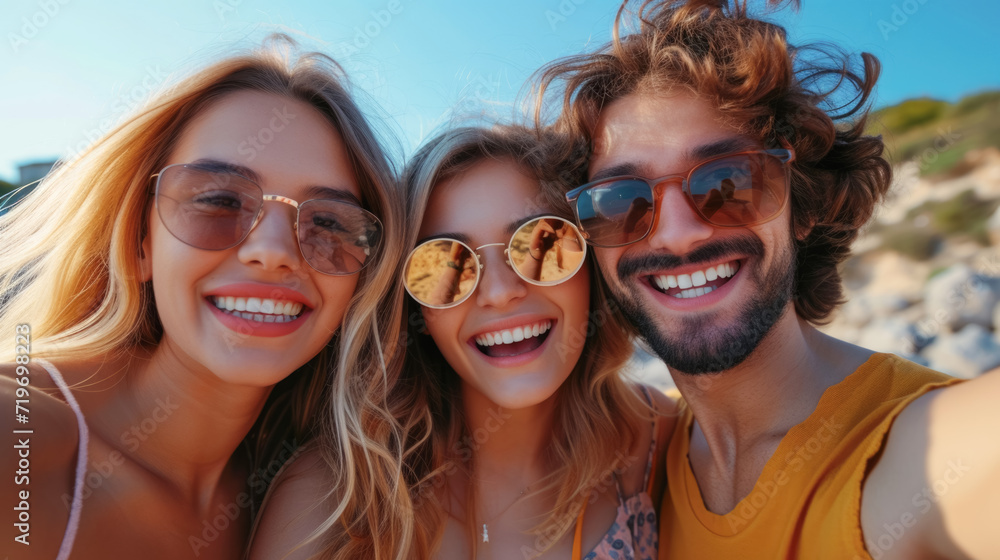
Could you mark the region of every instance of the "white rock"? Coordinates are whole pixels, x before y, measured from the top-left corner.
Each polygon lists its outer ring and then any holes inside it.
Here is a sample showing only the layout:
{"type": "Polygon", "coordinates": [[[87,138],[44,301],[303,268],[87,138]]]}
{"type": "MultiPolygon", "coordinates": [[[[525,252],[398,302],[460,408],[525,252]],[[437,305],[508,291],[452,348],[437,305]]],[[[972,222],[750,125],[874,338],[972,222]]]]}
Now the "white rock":
{"type": "Polygon", "coordinates": [[[1000,279],[978,273],[965,264],[957,264],[928,281],[925,291],[925,306],[928,317],[956,332],[969,324],[976,324],[989,330],[993,325],[993,311],[1000,299],[1000,279]]]}
{"type": "Polygon", "coordinates": [[[1000,366],[1000,344],[982,327],[974,323],[968,325],[954,335],[941,335],[923,351],[923,355],[928,359],[930,368],[958,377],[972,378],[1000,366]]]}
{"type": "Polygon", "coordinates": [[[857,344],[866,348],[880,352],[894,353],[901,356],[913,355],[920,351],[929,341],[918,333],[913,325],[898,317],[889,317],[874,320],[859,333],[857,344]]]}

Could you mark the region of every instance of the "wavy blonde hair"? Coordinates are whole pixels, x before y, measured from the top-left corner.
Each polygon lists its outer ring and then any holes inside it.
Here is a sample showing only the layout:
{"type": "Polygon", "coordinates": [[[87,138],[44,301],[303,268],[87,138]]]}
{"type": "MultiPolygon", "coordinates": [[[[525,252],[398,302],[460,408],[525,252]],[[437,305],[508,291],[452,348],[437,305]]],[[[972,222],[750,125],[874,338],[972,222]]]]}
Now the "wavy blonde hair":
{"type": "MultiPolygon", "coordinates": [[[[557,390],[556,419],[550,448],[552,464],[557,466],[535,492],[554,492],[558,498],[548,517],[534,529],[553,545],[570,529],[584,502],[590,499],[597,483],[615,469],[620,455],[631,449],[644,410],[651,410],[619,372],[633,350],[620,316],[615,310],[593,260],[588,258],[592,282],[589,317],[583,351],[568,380],[557,390]]],[[[397,396],[414,412],[404,420],[410,436],[404,474],[411,487],[411,497],[415,514],[415,557],[428,558],[439,545],[446,513],[438,497],[443,478],[458,469],[469,470],[472,450],[463,450],[460,441],[472,431],[463,418],[459,378],[428,335],[420,334],[423,322],[419,304],[407,298],[408,331],[405,340],[407,358],[397,396]]],[[[407,240],[413,247],[432,191],[440,183],[489,158],[511,163],[539,181],[539,198],[525,203],[568,218],[572,214],[563,194],[568,171],[550,157],[559,138],[551,134],[517,126],[498,126],[488,129],[467,127],[450,130],[429,141],[414,155],[404,171],[409,213],[416,218],[408,223],[407,240]]],[[[476,533],[470,516],[470,537],[476,533]]]]}
{"type": "MultiPolygon", "coordinates": [[[[12,333],[17,323],[31,323],[32,356],[71,360],[126,354],[135,347],[156,345],[163,331],[148,282],[140,282],[140,249],[150,206],[149,177],[163,167],[172,145],[194,117],[225,95],[246,90],[270,93],[302,101],[319,110],[341,135],[360,188],[364,205],[381,219],[384,229],[382,244],[372,263],[362,271],[337,336],[320,354],[276,385],[246,441],[252,452],[252,473],[273,473],[283,458],[283,447],[300,444],[321,430],[335,445],[321,448],[331,471],[330,492],[337,497],[337,519],[355,538],[383,538],[383,548],[404,550],[412,521],[404,511],[368,507],[372,503],[391,502],[407,491],[399,482],[400,460],[396,424],[385,405],[387,391],[400,369],[400,359],[392,353],[400,333],[402,292],[398,267],[403,254],[403,202],[394,171],[376,135],[350,94],[342,70],[332,59],[317,53],[297,54],[294,41],[277,35],[258,50],[217,62],[164,91],[70,162],[57,167],[25,199],[0,218],[0,331],[12,333]]],[[[0,359],[13,359],[13,334],[1,338],[0,359]]]]}

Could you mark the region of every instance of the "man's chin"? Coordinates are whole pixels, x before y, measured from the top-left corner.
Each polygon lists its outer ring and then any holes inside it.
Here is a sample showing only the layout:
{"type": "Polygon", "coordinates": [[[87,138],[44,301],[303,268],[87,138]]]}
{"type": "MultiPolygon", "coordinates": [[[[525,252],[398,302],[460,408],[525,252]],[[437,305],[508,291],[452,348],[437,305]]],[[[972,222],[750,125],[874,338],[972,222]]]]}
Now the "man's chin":
{"type": "Polygon", "coordinates": [[[733,307],[707,312],[679,313],[665,308],[657,302],[643,296],[641,290],[635,290],[629,295],[614,293],[614,297],[626,319],[654,353],[674,372],[694,375],[724,372],[738,366],[751,356],[774,326],[789,309],[793,291],[794,271],[785,268],[783,273],[759,281],[755,278],[755,291],[752,297],[738,306],[734,313],[733,307]]]}

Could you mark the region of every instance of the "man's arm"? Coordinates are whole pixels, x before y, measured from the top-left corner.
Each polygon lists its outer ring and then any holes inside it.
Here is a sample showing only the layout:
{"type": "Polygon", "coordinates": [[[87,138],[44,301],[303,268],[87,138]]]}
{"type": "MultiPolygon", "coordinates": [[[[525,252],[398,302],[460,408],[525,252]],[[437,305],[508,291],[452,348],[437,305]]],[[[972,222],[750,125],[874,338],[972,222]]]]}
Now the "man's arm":
{"type": "Polygon", "coordinates": [[[1000,530],[997,526],[997,508],[1000,503],[1000,371],[994,371],[968,382],[933,391],[915,400],[899,415],[890,431],[883,455],[868,477],[864,487],[861,512],[865,540],[874,558],[1000,558],[1000,530]]]}

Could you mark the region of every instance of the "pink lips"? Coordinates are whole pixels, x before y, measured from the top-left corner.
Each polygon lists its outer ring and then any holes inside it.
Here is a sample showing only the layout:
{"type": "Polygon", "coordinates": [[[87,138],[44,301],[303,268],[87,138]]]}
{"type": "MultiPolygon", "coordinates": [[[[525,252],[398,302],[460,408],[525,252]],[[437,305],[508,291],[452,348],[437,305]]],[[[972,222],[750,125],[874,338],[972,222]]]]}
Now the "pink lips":
{"type": "Polygon", "coordinates": [[[531,316],[521,316],[490,323],[485,326],[478,334],[520,326],[541,320],[551,321],[551,326],[538,347],[524,353],[510,356],[490,356],[479,350],[474,337],[468,339],[467,343],[476,354],[492,366],[503,368],[512,368],[529,363],[541,356],[547,347],[552,334],[558,325],[558,321],[550,317],[539,319],[533,315],[531,316]],[[526,321],[526,319],[533,319],[533,321],[526,321]]]}
{"type": "Polygon", "coordinates": [[[225,326],[241,336],[278,337],[293,333],[303,325],[305,320],[313,312],[312,305],[306,296],[297,291],[282,286],[248,283],[238,283],[217,287],[205,293],[205,304],[217,319],[225,326]],[[303,311],[293,320],[282,323],[270,323],[246,319],[226,312],[215,306],[212,300],[212,296],[252,297],[292,301],[303,304],[303,311]]]}

